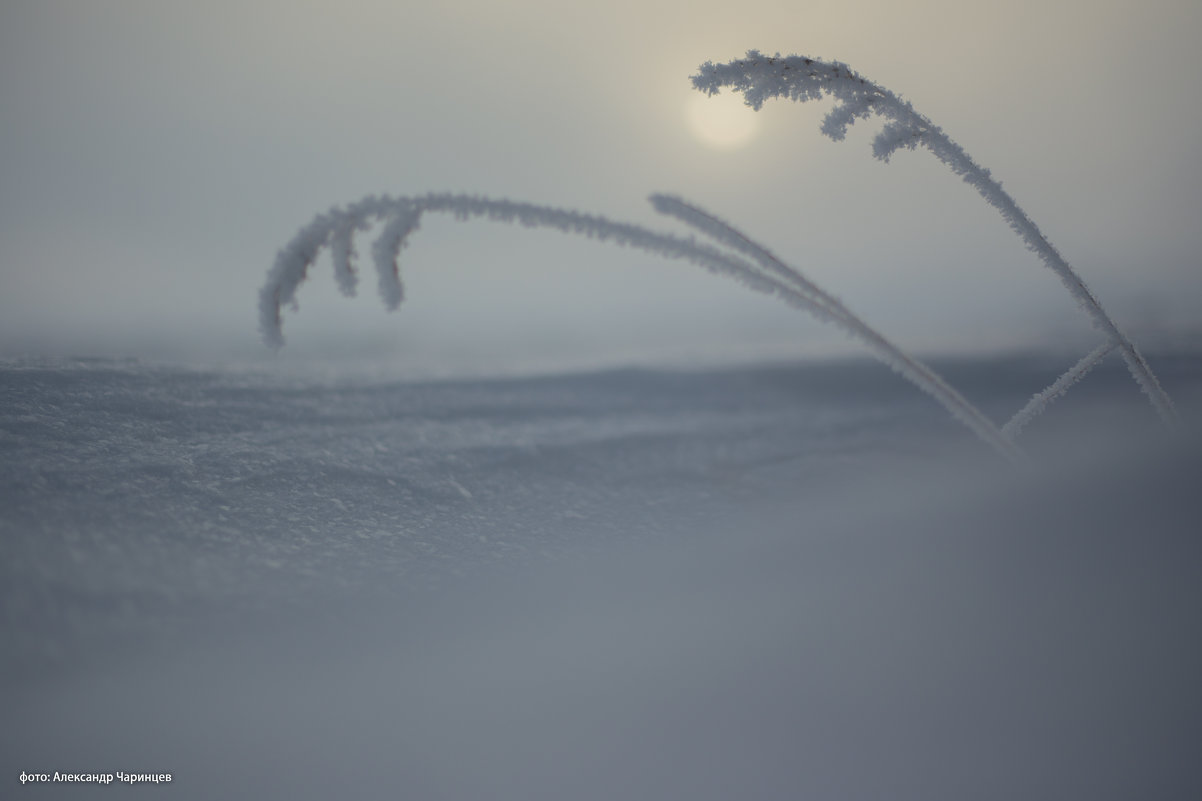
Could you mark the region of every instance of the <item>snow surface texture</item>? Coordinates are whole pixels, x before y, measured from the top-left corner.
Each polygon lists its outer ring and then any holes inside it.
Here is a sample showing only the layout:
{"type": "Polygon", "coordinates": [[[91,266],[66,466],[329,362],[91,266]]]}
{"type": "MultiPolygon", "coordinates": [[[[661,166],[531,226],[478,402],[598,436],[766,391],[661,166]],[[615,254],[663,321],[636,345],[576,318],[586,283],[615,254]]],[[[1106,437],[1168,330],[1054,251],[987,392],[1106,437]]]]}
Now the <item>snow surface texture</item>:
{"type": "MultiPolygon", "coordinates": [[[[1202,654],[1195,617],[1202,604],[1198,436],[1191,432],[1162,447],[1159,425],[1116,362],[1102,363],[1024,434],[1038,472],[1023,478],[981,449],[920,393],[870,361],[686,373],[627,371],[543,378],[416,383],[269,377],[105,362],[0,364],[0,704],[0,776],[6,798],[36,794],[16,781],[20,771],[172,772],[171,797],[533,799],[951,799],[1199,797],[1202,654]],[[1118,430],[1140,446],[1117,445],[1118,430]]],[[[937,364],[987,414],[1010,409],[1061,370],[1058,358],[937,364]]],[[[1202,405],[1202,357],[1159,354],[1165,380],[1186,409],[1202,405]]],[[[113,788],[71,786],[72,799],[114,794],[113,788]]]]}
{"type": "MultiPolygon", "coordinates": [[[[922,144],[971,181],[1071,288],[1108,340],[1061,375],[1060,356],[939,364],[961,392],[895,348],[837,301],[721,220],[675,198],[656,195],[655,205],[713,240],[711,245],[560,209],[452,195],[367,200],[317,218],[281,251],[259,300],[264,338],[280,345],[280,316],[322,248],[329,248],[340,290],[355,291],[355,234],[382,220],[371,254],[390,309],[404,297],[396,258],[426,210],[512,221],[616,240],[726,273],[840,326],[1005,454],[1021,428],[1033,469],[1020,475],[966,444],[945,416],[891,374],[857,362],[688,373],[623,371],[548,378],[415,383],[198,372],[116,363],[17,362],[0,365],[0,704],[0,780],[17,796],[21,771],[171,773],[173,798],[708,799],[1196,798],[1202,795],[1202,644],[1197,635],[1201,432],[1187,428],[1169,442],[1128,381],[1103,359],[1117,348],[1165,419],[1176,415],[1147,364],[1001,188],[907,104],[836,63],[796,79],[779,71],[792,60],[750,58],[702,75],[754,94],[777,85],[801,100],[829,91],[842,100],[823,128],[837,139],[851,121],[877,111],[890,118],[876,152],[922,144]],[[1056,415],[1035,416],[1072,386],[1056,415]],[[1020,408],[1004,431],[991,423],[1020,408]]],[[[1161,353],[1166,382],[1188,407],[1202,404],[1202,357],[1161,353]]],[[[72,786],[73,799],[114,791],[72,786]]]]}

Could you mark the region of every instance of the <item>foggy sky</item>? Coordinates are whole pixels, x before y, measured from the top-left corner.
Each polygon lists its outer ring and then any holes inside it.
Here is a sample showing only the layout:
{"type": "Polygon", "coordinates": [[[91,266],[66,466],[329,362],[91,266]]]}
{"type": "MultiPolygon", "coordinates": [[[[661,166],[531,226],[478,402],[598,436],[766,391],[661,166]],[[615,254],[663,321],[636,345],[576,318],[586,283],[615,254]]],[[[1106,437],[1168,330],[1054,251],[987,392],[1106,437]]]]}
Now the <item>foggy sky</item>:
{"type": "MultiPolygon", "coordinates": [[[[460,191],[570,207],[675,232],[680,227],[653,214],[644,198],[652,191],[675,192],[725,217],[773,249],[905,346],[922,351],[986,350],[1035,345],[1086,348],[1098,339],[1061,287],[976,195],[927,154],[902,152],[887,166],[871,159],[869,142],[879,123],[858,123],[845,143],[832,143],[817,128],[831,102],[766,105],[759,136],[739,151],[713,151],[691,135],[685,116],[690,77],[705,60],[726,61],[752,48],[838,59],[913,102],[999,178],[1132,335],[1165,342],[1197,335],[1202,284],[1198,262],[1202,163],[1197,157],[1202,68],[1192,54],[1202,26],[1202,8],[1191,2],[749,2],[738,7],[706,2],[512,3],[275,2],[4,1],[0,18],[0,355],[70,354],[213,361],[271,359],[256,334],[255,297],[277,249],[316,213],[367,194],[460,191]]],[[[339,297],[326,259],[300,293],[301,312],[286,315],[284,360],[357,356],[417,371],[788,357],[856,351],[836,333],[777,303],[691,267],[550,233],[428,219],[401,257],[408,298],[398,314],[385,314],[368,278],[354,300],[339,297]]]]}

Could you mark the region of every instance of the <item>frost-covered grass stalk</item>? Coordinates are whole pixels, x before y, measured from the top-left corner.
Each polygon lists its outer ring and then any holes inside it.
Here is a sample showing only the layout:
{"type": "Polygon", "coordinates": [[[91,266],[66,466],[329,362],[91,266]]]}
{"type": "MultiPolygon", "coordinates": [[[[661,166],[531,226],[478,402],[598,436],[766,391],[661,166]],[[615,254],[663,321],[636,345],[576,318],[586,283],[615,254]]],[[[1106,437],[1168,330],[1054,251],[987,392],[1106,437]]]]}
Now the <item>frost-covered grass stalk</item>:
{"type": "Polygon", "coordinates": [[[340,288],[346,294],[354,294],[358,279],[354,264],[353,233],[382,220],[385,226],[371,249],[379,280],[379,290],[388,309],[394,310],[404,298],[398,263],[399,254],[424,213],[446,213],[460,220],[482,218],[532,227],[549,228],[646,250],[670,258],[686,259],[713,272],[729,275],[754,290],[785,297],[791,291],[779,281],[763,274],[744,260],[716,248],[630,224],[614,222],[603,217],[552,207],[457,194],[429,194],[416,197],[368,197],[345,208],[334,207],[301,229],[278,254],[260,294],[260,328],[265,342],[272,347],[283,346],[281,307],[296,304],[295,293],[323,247],[330,247],[340,288]]]}
{"type": "Polygon", "coordinates": [[[653,195],[650,200],[658,211],[681,220],[726,246],[752,258],[760,268],[786,282],[811,313],[826,319],[861,341],[885,364],[939,401],[953,415],[1006,457],[1021,464],[1022,456],[1013,443],[1013,438],[1000,431],[985,415],[925,364],[906,353],[849,310],[836,298],[823,290],[794,268],[785,264],[771,252],[722,220],[678,198],[665,195],[653,195]]]}
{"type": "Polygon", "coordinates": [[[997,210],[1021,239],[1058,277],[1097,327],[1122,355],[1136,381],[1166,424],[1173,425],[1177,419],[1175,408],[1142,355],[1104,309],[1096,296],[989,171],[976,164],[965,151],[937,126],[894,93],[862,77],[845,64],[799,56],[767,57],[756,51],[749,51],[746,58],[719,65],[707,62],[692,79],[695,88],[713,95],[725,86],[742,93],[748,105],[758,110],[769,98],[782,97],[801,102],[820,99],[824,92],[839,101],[822,122],[822,132],[835,141],[845,139],[847,128],[857,119],[878,115],[888,120],[873,142],[874,155],[885,162],[900,148],[924,147],[972,187],[997,210]]]}
{"type": "Polygon", "coordinates": [[[1012,441],[1027,424],[1045,409],[1049,403],[1066,393],[1070,387],[1079,381],[1117,347],[1114,342],[1105,342],[1083,357],[1072,367],[1064,373],[1051,385],[1034,397],[1002,427],[1002,434],[1012,441]]]}
{"type": "Polygon", "coordinates": [[[344,294],[354,294],[358,279],[354,264],[353,233],[382,220],[385,226],[371,249],[382,296],[388,309],[397,309],[403,297],[398,261],[399,253],[425,213],[446,213],[460,220],[482,218],[532,227],[549,228],[642,249],[662,256],[690,261],[714,273],[727,274],[752,289],[785,298],[794,294],[784,283],[761,272],[744,260],[712,246],[601,217],[553,207],[455,194],[431,194],[415,197],[368,197],[345,208],[334,207],[301,229],[279,253],[260,293],[260,328],[266,343],[273,347],[283,346],[281,307],[296,304],[295,293],[323,247],[330,247],[339,284],[344,294]]]}
{"type": "Polygon", "coordinates": [[[333,208],[307,225],[280,251],[260,295],[260,326],[265,342],[275,348],[283,345],[281,307],[296,304],[295,293],[324,246],[330,249],[340,290],[352,295],[357,287],[353,233],[369,228],[375,220],[385,223],[371,250],[379,278],[379,290],[388,309],[395,309],[403,298],[398,262],[399,252],[426,212],[449,213],[461,220],[481,218],[584,235],[692,262],[710,271],[732,277],[749,288],[769,294],[824,321],[832,323],[865,343],[878,358],[938,401],[1002,455],[1018,465],[1026,462],[1021,450],[982,413],[929,368],[900,349],[849,311],[843,304],[725,222],[677,198],[657,194],[651,198],[657,210],[683,220],[735,252],[751,257],[753,261],[709,245],[605,218],[552,207],[462,195],[432,194],[416,197],[370,197],[344,208],[333,208]]]}
{"type": "Polygon", "coordinates": [[[896,346],[809,279],[726,222],[678,198],[662,194],[650,197],[656,210],[687,223],[721,247],[565,209],[457,194],[430,194],[413,197],[368,197],[345,208],[336,207],[307,224],[279,253],[260,294],[260,326],[266,344],[275,347],[283,346],[281,307],[296,304],[295,293],[322,249],[329,248],[340,291],[353,296],[357,286],[355,234],[384,222],[370,252],[378,274],[379,291],[389,309],[396,309],[404,298],[398,263],[399,254],[425,213],[446,213],[460,220],[482,218],[581,235],[692,262],[712,272],[727,275],[754,290],[772,295],[837,327],[864,343],[884,363],[940,402],[951,413],[1007,459],[1022,465],[1026,459],[1013,440],[1023,427],[1113,350],[1119,350],[1138,383],[1166,424],[1176,422],[1175,408],[1140,353],[1104,310],[1091,291],[1011,197],[949,137],[897,95],[861,77],[844,64],[802,57],[767,57],[751,50],[746,58],[723,65],[705,64],[693,79],[696,88],[712,94],[727,86],[743,93],[748,104],[757,109],[771,96],[804,101],[830,94],[840,101],[824,120],[821,130],[833,139],[842,140],[853,121],[877,114],[888,120],[873,142],[874,156],[886,161],[899,149],[924,147],[976,189],[1064,284],[1107,339],[1033,399],[1001,429],[931,369],[896,346]]]}

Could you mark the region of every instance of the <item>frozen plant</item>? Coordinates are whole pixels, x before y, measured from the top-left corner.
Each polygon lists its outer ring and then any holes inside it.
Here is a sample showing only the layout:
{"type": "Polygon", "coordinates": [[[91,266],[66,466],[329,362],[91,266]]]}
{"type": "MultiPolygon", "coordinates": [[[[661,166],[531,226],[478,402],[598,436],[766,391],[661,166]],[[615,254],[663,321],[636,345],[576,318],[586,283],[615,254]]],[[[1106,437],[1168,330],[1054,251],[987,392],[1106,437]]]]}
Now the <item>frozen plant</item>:
{"type": "Polygon", "coordinates": [[[861,77],[844,64],[802,57],[765,57],[751,50],[746,58],[723,65],[705,64],[693,79],[695,87],[712,95],[727,86],[743,93],[747,103],[758,110],[767,98],[782,96],[803,102],[829,93],[839,101],[822,123],[822,131],[840,141],[854,120],[877,114],[888,120],[874,140],[874,155],[886,162],[897,149],[925,147],[974,188],[998,210],[1023,241],[1057,275],[1107,339],[1033,399],[1000,429],[929,367],[903,351],[794,268],[716,216],[678,198],[659,194],[650,197],[656,210],[686,223],[716,243],[708,244],[561,208],[457,194],[430,194],[413,197],[370,197],[317,216],[280,251],[260,293],[260,326],[265,342],[273,348],[283,346],[281,308],[296,305],[296,291],[323,248],[329,248],[341,292],[353,296],[356,286],[354,234],[384,222],[372,249],[380,293],[390,311],[398,307],[404,296],[398,261],[400,252],[426,212],[450,214],[459,220],[481,218],[578,234],[691,262],[713,272],[729,276],[753,290],[773,295],[860,340],[880,360],[942,404],[955,417],[1006,458],[1021,465],[1026,458],[1013,441],[1024,426],[1114,350],[1121,353],[1135,379],[1167,425],[1176,422],[1175,408],[1140,353],[1104,310],[1091,291],[1011,197],[949,137],[897,95],[861,77]]]}
{"type": "Polygon", "coordinates": [[[384,221],[383,229],[372,248],[382,296],[388,309],[396,309],[403,297],[398,255],[424,213],[448,213],[460,220],[480,218],[583,235],[691,262],[710,271],[732,277],[749,288],[775,296],[790,305],[838,327],[865,343],[876,357],[944,405],[949,412],[1010,461],[1021,464],[1025,459],[1020,449],[982,413],[926,365],[907,354],[848,310],[843,304],[722,220],[672,196],[652,195],[654,208],[692,225],[733,251],[597,216],[546,206],[455,194],[431,194],[415,197],[368,197],[343,209],[336,207],[309,223],[280,251],[260,293],[260,329],[268,346],[283,346],[281,307],[296,304],[295,293],[324,246],[331,250],[339,285],[344,293],[353,295],[357,282],[353,261],[353,233],[370,227],[373,221],[384,221]]]}
{"type": "MultiPolygon", "coordinates": [[[[874,157],[886,161],[899,149],[924,147],[972,187],[997,210],[1021,239],[1058,277],[1113,348],[1118,350],[1139,385],[1167,426],[1175,424],[1177,416],[1174,406],[1142,355],[1104,309],[1095,295],[1033,222],[996,180],[937,126],[894,93],[862,77],[845,64],[801,56],[765,56],[752,49],[746,58],[719,65],[708,61],[692,79],[695,88],[712,95],[725,86],[742,93],[747,104],[757,110],[770,98],[783,97],[800,102],[820,99],[824,92],[839,101],[824,119],[821,131],[835,141],[845,139],[848,126],[857,120],[877,114],[888,121],[873,140],[874,157]]],[[[1008,427],[1015,433],[1055,395],[1050,388],[1036,397],[1008,427]]],[[[1109,351],[1095,351],[1064,375],[1062,381],[1088,361],[1080,376],[1109,351]]]]}
{"type": "Polygon", "coordinates": [[[1000,432],[988,418],[929,367],[905,352],[849,310],[836,298],[823,290],[794,268],[785,264],[771,252],[722,220],[676,197],[657,194],[650,198],[657,211],[677,218],[722,244],[749,257],[765,272],[775,276],[791,287],[794,294],[805,303],[801,306],[820,319],[830,322],[864,343],[875,356],[898,373],[943,404],[948,411],[1006,457],[1021,464],[1022,456],[1004,430],[1000,432]]]}
{"type": "Polygon", "coordinates": [[[1065,394],[1071,386],[1079,381],[1116,348],[1114,342],[1105,342],[1083,357],[1072,367],[1064,373],[1052,384],[1036,395],[1002,427],[1002,433],[1012,441],[1030,421],[1044,410],[1051,401],[1065,394]]]}

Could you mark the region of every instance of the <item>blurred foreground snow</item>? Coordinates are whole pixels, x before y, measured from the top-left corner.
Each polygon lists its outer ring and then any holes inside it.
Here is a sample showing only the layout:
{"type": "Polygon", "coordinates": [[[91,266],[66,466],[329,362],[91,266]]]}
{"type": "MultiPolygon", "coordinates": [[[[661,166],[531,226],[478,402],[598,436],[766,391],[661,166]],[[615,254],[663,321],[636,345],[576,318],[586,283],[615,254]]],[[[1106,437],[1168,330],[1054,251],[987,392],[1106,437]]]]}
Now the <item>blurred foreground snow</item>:
{"type": "MultiPolygon", "coordinates": [[[[0,366],[1,785],[4,797],[90,797],[112,788],[20,786],[20,771],[173,773],[172,798],[722,799],[739,798],[922,799],[1202,797],[1202,700],[1200,439],[1193,429],[1171,444],[1118,362],[1099,370],[1031,426],[1023,439],[1040,471],[1021,479],[930,400],[876,364],[856,362],[695,372],[617,371],[584,375],[413,383],[202,372],[109,362],[10,362],[0,366]]],[[[1003,420],[1063,369],[1062,359],[1018,358],[936,366],[985,411],[1003,420]]],[[[1202,408],[1202,359],[1184,354],[1155,361],[1188,421],[1202,408]]]]}

